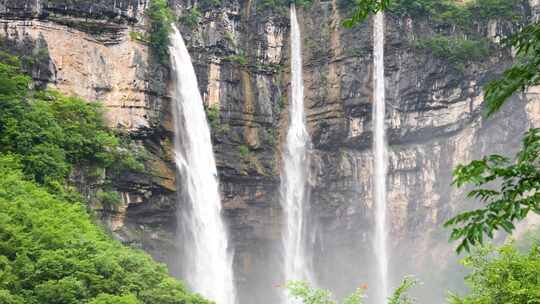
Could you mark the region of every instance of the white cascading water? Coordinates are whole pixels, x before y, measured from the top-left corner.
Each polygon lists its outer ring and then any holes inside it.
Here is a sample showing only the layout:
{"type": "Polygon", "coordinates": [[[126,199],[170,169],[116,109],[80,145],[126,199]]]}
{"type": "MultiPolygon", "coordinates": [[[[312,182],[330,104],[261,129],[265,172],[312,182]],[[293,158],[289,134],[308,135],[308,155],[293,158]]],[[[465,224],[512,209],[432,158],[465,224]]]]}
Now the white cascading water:
{"type": "Polygon", "coordinates": [[[198,87],[196,75],[189,54],[182,37],[177,28],[173,26],[170,50],[173,73],[174,89],[172,93],[175,124],[175,160],[183,182],[181,186],[182,197],[188,208],[183,208],[179,213],[179,222],[183,228],[184,236],[182,240],[184,249],[184,260],[182,265],[185,269],[185,278],[191,288],[205,297],[221,304],[235,304],[236,295],[234,285],[232,265],[232,255],[228,248],[228,239],[227,230],[221,212],[222,208],[219,193],[216,167],[208,124],[203,106],[203,102],[198,87]]]}
{"type": "Polygon", "coordinates": [[[374,16],[373,31],[374,29],[374,75],[373,79],[374,95],[373,120],[374,136],[374,188],[375,192],[374,196],[375,200],[376,225],[374,241],[374,247],[377,260],[379,283],[377,298],[375,303],[386,303],[388,298],[388,262],[387,239],[387,217],[386,194],[387,154],[387,146],[385,136],[385,90],[384,67],[384,14],[380,12],[374,16]]]}
{"type": "MultiPolygon", "coordinates": [[[[291,95],[289,127],[287,132],[286,143],[283,153],[283,170],[281,182],[281,202],[285,217],[283,233],[284,267],[285,281],[302,280],[313,282],[310,269],[310,265],[306,250],[305,228],[307,191],[307,182],[309,166],[308,149],[310,141],[306,126],[306,121],[304,109],[304,101],[302,67],[301,39],[299,26],[297,20],[295,6],[291,5],[290,12],[291,32],[290,36],[291,42],[291,95]]],[[[291,302],[285,299],[286,304],[291,302]]]]}

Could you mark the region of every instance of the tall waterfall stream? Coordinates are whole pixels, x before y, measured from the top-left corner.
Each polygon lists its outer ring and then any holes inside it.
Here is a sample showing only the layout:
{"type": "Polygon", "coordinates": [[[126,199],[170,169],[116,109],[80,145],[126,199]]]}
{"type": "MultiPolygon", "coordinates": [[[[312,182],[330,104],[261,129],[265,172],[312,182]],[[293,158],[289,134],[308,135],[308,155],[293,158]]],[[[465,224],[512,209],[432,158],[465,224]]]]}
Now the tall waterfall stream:
{"type": "Polygon", "coordinates": [[[388,269],[387,230],[386,182],[387,166],[388,159],[387,152],[387,145],[385,135],[385,91],[384,68],[384,14],[380,12],[374,16],[373,30],[374,46],[373,52],[374,62],[373,93],[374,99],[373,116],[374,148],[373,152],[374,156],[374,176],[375,220],[375,229],[374,246],[377,263],[379,282],[376,303],[386,303],[388,296],[388,269]]]}
{"type": "Polygon", "coordinates": [[[173,73],[173,111],[175,122],[175,158],[182,183],[180,190],[182,194],[179,199],[187,205],[179,210],[179,222],[182,226],[183,244],[184,250],[183,255],[184,277],[188,283],[195,291],[220,304],[235,304],[235,291],[232,266],[232,255],[228,247],[228,239],[227,230],[221,214],[221,202],[219,193],[216,167],[208,124],[191,59],[180,32],[174,27],[171,36],[171,45],[170,50],[173,73]]]}
{"type": "MultiPolygon", "coordinates": [[[[191,59],[179,31],[173,27],[170,51],[173,70],[174,87],[173,91],[175,128],[175,155],[182,182],[180,199],[187,204],[179,213],[184,245],[183,263],[186,280],[193,289],[204,296],[221,304],[236,304],[231,252],[228,247],[227,229],[221,214],[221,204],[218,187],[217,173],[208,124],[191,59]]],[[[308,150],[310,143],[304,108],[304,91],[302,71],[301,36],[294,5],[290,6],[291,27],[291,97],[288,128],[283,155],[283,167],[280,190],[280,199],[285,217],[282,237],[285,281],[302,280],[314,283],[312,265],[306,248],[307,240],[306,212],[308,203],[307,183],[309,172],[309,161],[308,150]]],[[[377,259],[378,284],[376,298],[376,303],[386,303],[388,295],[387,207],[386,198],[387,146],[385,136],[384,28],[384,14],[378,13],[374,18],[374,75],[373,80],[374,94],[373,121],[374,143],[374,170],[375,226],[374,248],[377,259]]]]}
{"type": "Polygon", "coordinates": [[[291,30],[290,34],[291,44],[291,98],[289,114],[289,124],[283,156],[283,168],[281,182],[281,202],[285,218],[283,233],[284,266],[285,281],[298,280],[305,280],[312,283],[313,278],[306,248],[306,230],[307,184],[309,165],[308,149],[310,141],[306,126],[306,121],[304,109],[304,91],[302,69],[301,36],[296,14],[295,6],[291,4],[290,13],[291,30]]]}

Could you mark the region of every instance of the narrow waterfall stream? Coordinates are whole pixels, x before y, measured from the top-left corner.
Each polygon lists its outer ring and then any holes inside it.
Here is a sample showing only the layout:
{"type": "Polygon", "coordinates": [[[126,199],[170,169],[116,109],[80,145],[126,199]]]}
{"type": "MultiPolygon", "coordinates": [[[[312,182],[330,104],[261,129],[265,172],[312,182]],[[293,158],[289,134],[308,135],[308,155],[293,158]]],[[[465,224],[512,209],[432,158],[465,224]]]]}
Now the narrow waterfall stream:
{"type": "Polygon", "coordinates": [[[232,265],[232,255],[228,250],[228,239],[227,230],[221,214],[222,209],[218,187],[217,173],[209,129],[194,69],[189,54],[179,31],[174,27],[171,36],[171,45],[170,50],[173,73],[174,88],[173,93],[173,111],[175,123],[175,158],[182,182],[179,190],[182,194],[179,198],[186,203],[187,208],[180,208],[178,221],[182,228],[184,237],[181,241],[184,249],[182,265],[185,273],[184,278],[195,291],[220,304],[235,304],[235,292],[232,265]]]}
{"type": "Polygon", "coordinates": [[[374,242],[374,248],[377,259],[378,278],[380,283],[378,289],[376,303],[386,303],[388,298],[388,274],[387,225],[386,186],[387,162],[387,145],[385,135],[385,91],[384,68],[384,14],[381,11],[374,16],[373,30],[374,46],[373,52],[374,56],[373,92],[374,100],[373,114],[374,150],[374,187],[375,209],[376,216],[375,220],[376,224],[374,242]]]}
{"type": "Polygon", "coordinates": [[[302,70],[301,37],[296,15],[295,5],[291,5],[290,10],[291,34],[290,32],[291,46],[291,100],[289,109],[289,127],[287,132],[286,143],[283,152],[283,169],[281,181],[281,202],[285,217],[285,225],[283,231],[284,263],[285,281],[304,280],[313,282],[310,268],[310,264],[305,247],[306,241],[305,237],[306,233],[305,228],[307,196],[307,182],[309,166],[308,149],[310,141],[306,126],[306,121],[304,109],[304,92],[302,70]]]}

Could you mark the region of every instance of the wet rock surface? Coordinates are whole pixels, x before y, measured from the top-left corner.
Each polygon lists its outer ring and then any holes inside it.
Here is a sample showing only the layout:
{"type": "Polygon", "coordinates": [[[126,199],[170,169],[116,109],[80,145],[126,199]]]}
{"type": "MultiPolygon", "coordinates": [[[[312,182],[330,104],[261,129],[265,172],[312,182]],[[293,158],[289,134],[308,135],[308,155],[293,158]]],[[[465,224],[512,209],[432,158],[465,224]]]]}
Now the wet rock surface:
{"type": "MultiPolygon", "coordinates": [[[[511,52],[495,42],[516,30],[518,25],[503,21],[477,21],[474,34],[491,40],[492,52],[481,60],[461,63],[451,62],[415,45],[418,40],[441,34],[460,37],[464,34],[453,28],[439,28],[425,19],[387,15],[385,62],[389,156],[388,198],[391,226],[391,270],[395,283],[405,274],[417,274],[426,282],[436,281],[425,269],[444,268],[444,262],[454,257],[441,223],[463,207],[463,193],[451,187],[451,169],[456,165],[493,152],[511,155],[519,146],[520,137],[530,125],[540,125],[540,110],[535,90],[518,97],[489,121],[483,115],[482,86],[512,62],[511,52]]],[[[288,10],[265,8],[256,0],[222,1],[217,5],[199,3],[201,14],[194,23],[185,21],[193,5],[192,1],[173,0],[169,3],[179,18],[180,28],[190,50],[209,117],[218,167],[223,204],[235,255],[235,267],[240,303],[276,303],[282,284],[280,246],[282,215],[279,199],[280,153],[288,121],[289,69],[288,10]]],[[[180,268],[174,254],[183,243],[176,238],[176,210],[184,206],[176,202],[176,176],[171,147],[172,120],[167,86],[169,79],[167,68],[157,63],[148,47],[129,38],[129,32],[144,28],[143,10],[147,4],[142,0],[76,2],[7,0],[0,4],[2,46],[24,55],[42,54],[29,68],[37,84],[54,86],[62,91],[104,103],[109,110],[108,119],[110,125],[132,136],[149,154],[145,173],[126,173],[114,178],[115,187],[122,193],[123,204],[115,208],[96,207],[101,219],[118,239],[147,250],[157,258],[168,263],[176,274],[180,268]],[[80,25],[89,23],[106,25],[99,32],[80,25]]],[[[310,186],[313,233],[309,239],[316,249],[313,255],[320,285],[332,289],[340,296],[373,279],[374,253],[372,249],[373,219],[371,132],[372,88],[372,36],[370,20],[348,30],[340,25],[350,10],[344,1],[319,1],[298,11],[303,37],[303,53],[307,119],[312,141],[310,186]]],[[[434,301],[445,296],[437,287],[449,283],[441,281],[424,287],[422,292],[434,301]]],[[[527,19],[535,11],[525,4],[523,13],[527,19]]],[[[84,185],[81,175],[76,180],[84,185]]]]}

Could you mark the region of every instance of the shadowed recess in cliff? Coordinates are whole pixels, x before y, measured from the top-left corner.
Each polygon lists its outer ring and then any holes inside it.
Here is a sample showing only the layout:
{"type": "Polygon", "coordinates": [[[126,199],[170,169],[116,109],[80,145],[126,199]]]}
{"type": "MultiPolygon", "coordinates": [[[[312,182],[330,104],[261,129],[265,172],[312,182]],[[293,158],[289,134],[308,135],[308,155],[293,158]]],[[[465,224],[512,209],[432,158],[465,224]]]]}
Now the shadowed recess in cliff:
{"type": "Polygon", "coordinates": [[[307,181],[309,173],[309,159],[308,150],[310,143],[309,135],[307,131],[304,109],[304,91],[302,71],[301,36],[296,14],[295,6],[291,5],[290,11],[291,25],[291,87],[292,95],[289,116],[289,125],[283,157],[284,162],[281,185],[281,202],[285,216],[285,221],[283,231],[284,269],[286,281],[297,280],[306,280],[313,283],[313,279],[311,263],[306,246],[309,242],[308,231],[313,231],[307,225],[307,208],[308,202],[307,181]]]}
{"type": "Polygon", "coordinates": [[[182,260],[183,276],[192,288],[206,297],[221,304],[234,304],[236,294],[234,284],[232,266],[232,254],[228,247],[228,233],[221,212],[222,208],[218,187],[217,172],[208,123],[205,114],[195,72],[188,52],[181,35],[177,28],[173,27],[170,50],[172,67],[173,87],[173,113],[175,121],[175,158],[181,181],[179,185],[178,224],[179,222],[178,242],[182,242],[182,260]]]}

